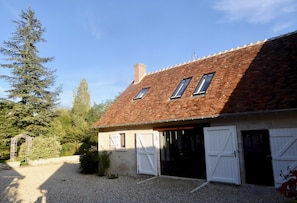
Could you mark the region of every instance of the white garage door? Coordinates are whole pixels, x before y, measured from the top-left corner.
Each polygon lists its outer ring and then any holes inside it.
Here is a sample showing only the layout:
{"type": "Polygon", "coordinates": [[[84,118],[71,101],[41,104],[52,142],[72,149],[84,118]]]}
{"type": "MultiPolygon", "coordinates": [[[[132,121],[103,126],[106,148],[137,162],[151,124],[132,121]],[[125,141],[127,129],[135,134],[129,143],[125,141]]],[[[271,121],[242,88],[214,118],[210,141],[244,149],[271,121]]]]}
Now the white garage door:
{"type": "Polygon", "coordinates": [[[137,173],[140,174],[156,175],[158,174],[157,169],[157,151],[156,147],[158,143],[158,133],[146,133],[144,134],[136,134],[136,138],[137,156],[137,173]]]}
{"type": "Polygon", "coordinates": [[[238,150],[237,137],[236,130],[235,126],[223,126],[219,127],[208,127],[204,128],[205,153],[206,161],[207,181],[213,181],[229,183],[233,183],[239,185],[241,180],[240,179],[240,172],[238,150]]]}
{"type": "Polygon", "coordinates": [[[285,173],[287,172],[287,168],[293,169],[297,168],[297,128],[286,128],[282,129],[270,129],[269,131],[270,137],[271,153],[272,157],[273,171],[275,183],[275,187],[279,187],[284,181],[280,176],[280,172],[282,171],[285,173]]]}

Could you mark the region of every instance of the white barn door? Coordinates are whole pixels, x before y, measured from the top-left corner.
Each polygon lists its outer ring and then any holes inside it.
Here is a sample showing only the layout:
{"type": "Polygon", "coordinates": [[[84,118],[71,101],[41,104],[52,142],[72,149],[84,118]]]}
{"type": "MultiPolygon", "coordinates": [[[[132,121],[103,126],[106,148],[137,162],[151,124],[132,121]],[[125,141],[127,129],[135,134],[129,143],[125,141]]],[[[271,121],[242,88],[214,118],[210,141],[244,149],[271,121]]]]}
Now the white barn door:
{"type": "Polygon", "coordinates": [[[288,166],[291,170],[296,169],[297,169],[297,128],[286,128],[282,129],[269,129],[272,160],[274,178],[275,182],[275,187],[279,187],[284,181],[280,176],[280,172],[283,171],[285,175],[287,171],[288,166]]]}
{"type": "Polygon", "coordinates": [[[137,157],[137,173],[139,174],[158,175],[157,164],[157,149],[156,147],[158,143],[158,133],[145,133],[143,134],[137,133],[136,136],[137,157]]]}
{"type": "Polygon", "coordinates": [[[240,176],[240,172],[238,150],[237,137],[236,130],[235,126],[222,126],[218,127],[205,127],[204,130],[205,154],[206,160],[206,167],[207,181],[214,181],[219,182],[232,183],[238,185],[241,183],[240,176]]]}

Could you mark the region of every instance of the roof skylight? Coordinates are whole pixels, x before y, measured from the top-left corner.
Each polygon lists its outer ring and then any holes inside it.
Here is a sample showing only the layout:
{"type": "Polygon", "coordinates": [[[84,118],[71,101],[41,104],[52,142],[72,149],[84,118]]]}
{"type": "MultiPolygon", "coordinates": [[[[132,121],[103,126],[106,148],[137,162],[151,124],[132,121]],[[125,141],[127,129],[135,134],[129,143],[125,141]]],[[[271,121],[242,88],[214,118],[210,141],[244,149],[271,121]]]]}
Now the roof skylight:
{"type": "Polygon", "coordinates": [[[179,98],[180,98],[190,82],[190,80],[193,78],[186,78],[182,80],[177,87],[170,98],[172,99],[179,98]]]}
{"type": "Polygon", "coordinates": [[[194,91],[193,95],[205,94],[209,86],[214,75],[214,73],[210,73],[208,74],[204,74],[198,84],[194,91]]]}
{"type": "Polygon", "coordinates": [[[150,87],[146,87],[146,88],[141,89],[133,99],[134,100],[142,99],[147,92],[148,92],[149,88],[150,87]]]}

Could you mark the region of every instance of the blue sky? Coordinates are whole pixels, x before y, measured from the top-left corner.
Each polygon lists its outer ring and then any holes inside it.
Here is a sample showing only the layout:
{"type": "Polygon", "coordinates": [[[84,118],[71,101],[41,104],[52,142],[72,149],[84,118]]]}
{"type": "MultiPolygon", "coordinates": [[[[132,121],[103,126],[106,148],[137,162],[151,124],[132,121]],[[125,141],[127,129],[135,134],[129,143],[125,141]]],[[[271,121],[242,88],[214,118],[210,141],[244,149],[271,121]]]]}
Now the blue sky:
{"type": "MultiPolygon", "coordinates": [[[[274,37],[297,30],[297,0],[169,0],[158,1],[154,0],[149,1],[131,0],[88,0],[84,1],[72,0],[0,0],[0,23],[1,27],[0,46],[11,38],[11,33],[15,31],[16,25],[11,20],[19,20],[21,11],[30,8],[35,11],[36,16],[41,22],[46,31],[43,36],[48,41],[39,45],[40,57],[55,57],[54,61],[44,65],[50,69],[56,69],[56,85],[63,84],[63,91],[60,97],[60,104],[71,108],[73,99],[73,91],[84,77],[88,82],[92,103],[100,103],[108,99],[112,99],[125,89],[133,80],[133,64],[138,63],[146,64],[148,73],[192,60],[196,57],[202,57],[254,42],[274,37]]],[[[6,96],[4,91],[10,88],[8,83],[0,78],[0,97],[6,96]]],[[[6,63],[5,56],[0,55],[0,63],[6,63]]],[[[7,70],[0,68],[0,74],[9,74],[7,70]]]]}

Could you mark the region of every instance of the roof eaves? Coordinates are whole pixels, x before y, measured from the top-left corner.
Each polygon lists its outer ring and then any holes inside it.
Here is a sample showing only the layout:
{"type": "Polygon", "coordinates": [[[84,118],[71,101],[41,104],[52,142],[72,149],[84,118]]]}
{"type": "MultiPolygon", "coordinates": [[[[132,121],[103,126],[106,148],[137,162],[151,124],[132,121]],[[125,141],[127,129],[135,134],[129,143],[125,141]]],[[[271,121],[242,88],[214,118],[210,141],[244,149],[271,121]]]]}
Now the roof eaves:
{"type": "Polygon", "coordinates": [[[217,116],[215,115],[213,116],[199,117],[185,118],[179,119],[161,120],[149,122],[141,122],[125,124],[119,124],[103,126],[97,126],[96,129],[114,128],[121,127],[129,127],[134,126],[147,125],[151,125],[164,123],[177,122],[185,121],[196,120],[201,120],[205,119],[216,118],[217,116]]]}
{"type": "Polygon", "coordinates": [[[154,125],[164,123],[180,122],[184,122],[198,120],[202,120],[220,118],[228,118],[242,116],[247,116],[258,115],[263,114],[261,115],[272,113],[294,112],[296,111],[297,113],[297,108],[291,108],[291,109],[271,110],[262,111],[252,112],[229,113],[220,114],[205,116],[192,117],[188,118],[175,119],[165,120],[161,120],[149,122],[142,122],[126,124],[119,124],[104,126],[97,126],[96,129],[116,128],[125,127],[130,127],[144,125],[154,125]]]}

